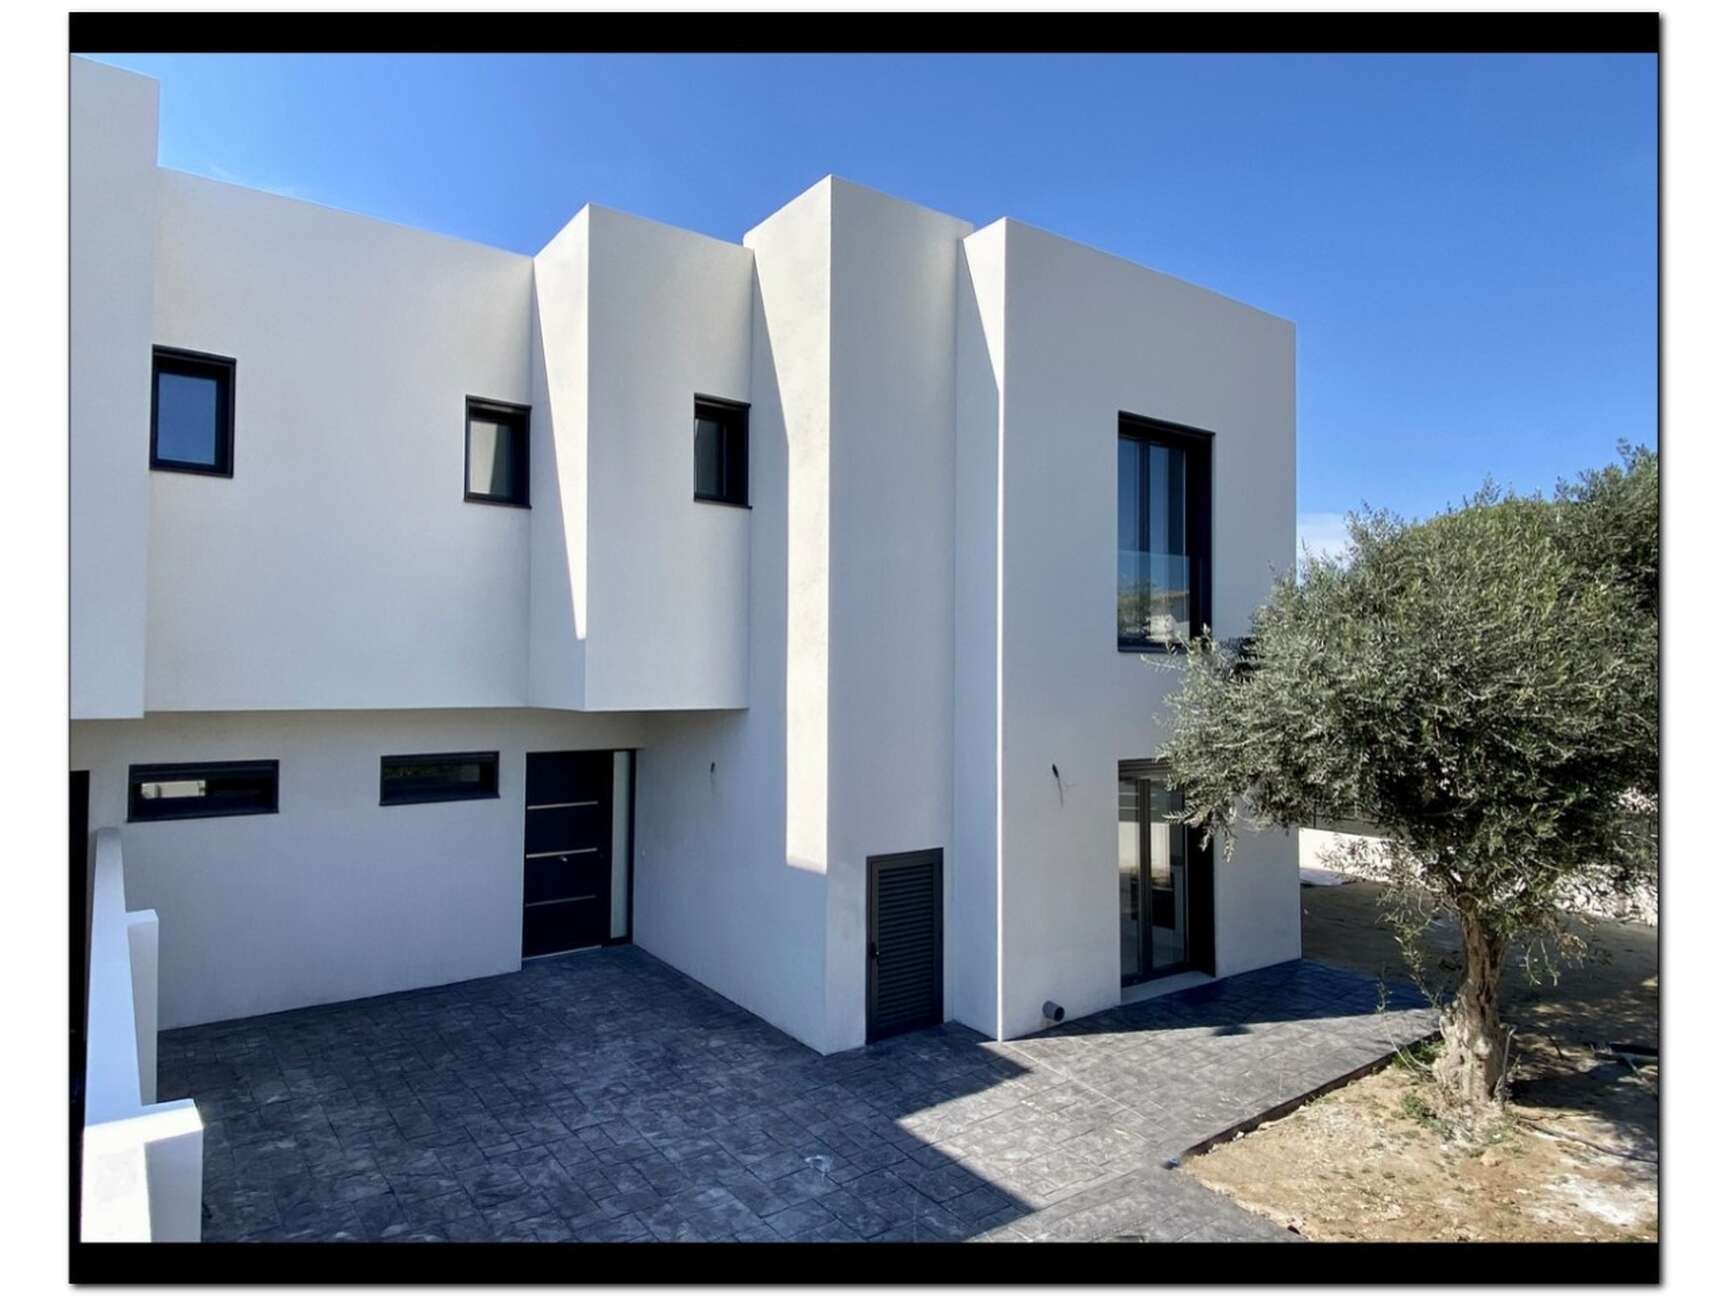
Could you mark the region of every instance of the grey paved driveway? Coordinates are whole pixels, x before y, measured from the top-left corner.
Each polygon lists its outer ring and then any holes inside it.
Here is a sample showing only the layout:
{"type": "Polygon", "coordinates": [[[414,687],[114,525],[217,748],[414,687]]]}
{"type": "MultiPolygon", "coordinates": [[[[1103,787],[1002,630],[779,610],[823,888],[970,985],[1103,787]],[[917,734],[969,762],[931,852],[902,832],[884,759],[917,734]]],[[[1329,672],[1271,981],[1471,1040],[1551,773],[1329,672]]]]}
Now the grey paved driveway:
{"type": "Polygon", "coordinates": [[[159,1096],[195,1098],[205,1119],[206,1240],[753,1240],[1292,1239],[1164,1164],[1199,1141],[1348,1072],[1432,1028],[1428,1012],[1406,991],[1382,1014],[1373,982],[1318,964],[1294,962],[1089,1017],[1031,1038],[999,1044],[952,1024],[825,1059],[640,950],[622,947],[539,962],[514,975],[162,1034],[159,1096]]]}

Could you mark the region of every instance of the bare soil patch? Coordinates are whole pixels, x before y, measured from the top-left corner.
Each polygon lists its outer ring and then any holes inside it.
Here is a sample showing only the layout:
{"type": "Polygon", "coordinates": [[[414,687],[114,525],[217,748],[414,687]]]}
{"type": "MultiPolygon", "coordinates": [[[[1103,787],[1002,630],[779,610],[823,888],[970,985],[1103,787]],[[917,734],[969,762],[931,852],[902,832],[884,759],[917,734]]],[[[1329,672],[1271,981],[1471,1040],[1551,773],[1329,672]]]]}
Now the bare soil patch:
{"type": "MultiPolygon", "coordinates": [[[[1559,984],[1530,985],[1519,968],[1508,970],[1503,1017],[1519,1027],[1513,1043],[1517,1062],[1504,1122],[1472,1136],[1461,1136],[1428,1113],[1426,1091],[1411,1072],[1398,1066],[1354,1082],[1189,1163],[1187,1171],[1245,1205],[1316,1240],[1655,1240],[1657,1223],[1657,1068],[1599,1054],[1591,1046],[1614,1043],[1658,1044],[1656,929],[1637,924],[1599,921],[1595,929],[1611,960],[1563,971],[1559,984]]],[[[1404,977],[1402,959],[1390,934],[1378,923],[1378,885],[1364,880],[1339,887],[1303,888],[1305,956],[1391,979],[1404,977]]],[[[1445,951],[1453,934],[1438,929],[1430,942],[1435,959],[1445,951]]]]}

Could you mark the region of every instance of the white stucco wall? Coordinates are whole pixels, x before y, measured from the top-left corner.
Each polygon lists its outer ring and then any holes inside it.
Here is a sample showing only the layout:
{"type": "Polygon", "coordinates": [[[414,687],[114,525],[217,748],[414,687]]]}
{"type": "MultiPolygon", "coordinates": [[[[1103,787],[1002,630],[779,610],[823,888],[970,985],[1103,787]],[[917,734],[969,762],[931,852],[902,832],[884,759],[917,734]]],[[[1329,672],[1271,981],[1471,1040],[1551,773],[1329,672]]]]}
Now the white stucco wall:
{"type": "MultiPolygon", "coordinates": [[[[1117,412],[1128,411],[1214,431],[1214,621],[1236,634],[1294,549],[1293,332],[1288,324],[1185,283],[1009,221],[984,229],[829,177],[732,244],[588,206],[533,259],[154,168],[152,83],[89,65],[73,68],[73,716],[149,716],[74,726],[74,766],[93,769],[95,824],[123,820],[126,762],[275,755],[284,762],[282,815],[127,826],[140,905],[162,912],[164,1024],[181,1024],[509,970],[519,954],[521,751],[647,744],[638,765],[637,942],[823,1052],[863,1042],[867,857],[936,846],[944,851],[947,1012],[995,1036],[1035,1030],[1047,997],[1077,1016],[1118,1002],[1115,766],[1162,746],[1161,705],[1176,676],[1115,650],[1115,528],[1117,412]],[[151,342],[237,358],[234,478],[146,472],[151,342]],[[465,396],[532,404],[531,510],[462,500],[465,396]],[[501,802],[380,809],[376,758],[386,750],[504,749],[506,792],[501,802]],[[697,393],[751,403],[751,509],[694,500],[691,406],[697,393]]],[[[1218,869],[1217,969],[1225,974],[1296,955],[1299,935],[1295,841],[1247,837],[1218,869]]]]}
{"type": "MultiPolygon", "coordinates": [[[[147,705],[150,711],[521,705],[526,702],[529,511],[464,501],[465,396],[528,403],[531,258],[166,170],[160,172],[154,342],[236,358],[234,478],[150,472],[147,705]]],[[[131,451],[143,462],[147,422],[131,451]]]]}
{"type": "Polygon", "coordinates": [[[656,718],[650,744],[639,756],[636,942],[814,1048],[831,1049],[825,988],[827,834],[828,642],[826,537],[828,532],[829,186],[824,180],[744,237],[755,256],[751,325],[751,474],[748,710],[705,715],[669,714],[656,718]]]}
{"type": "Polygon", "coordinates": [[[755,256],[759,293],[752,368],[751,692],[749,713],[733,719],[668,718],[643,756],[637,941],[825,1052],[857,1046],[865,1040],[866,860],[873,855],[950,846],[952,815],[955,282],[962,221],[829,177],[745,237],[755,256]]]}
{"type": "Polygon", "coordinates": [[[514,971],[520,966],[525,752],[639,746],[644,731],[639,717],[576,715],[552,711],[470,710],[163,714],[132,720],[73,723],[70,767],[91,771],[91,827],[119,826],[125,851],[127,908],[155,910],[159,918],[160,1024],[165,1029],[514,971]],[[278,814],[126,823],[127,769],[133,763],[272,758],[280,762],[278,814]],[[380,757],[393,752],[499,750],[501,795],[495,800],[379,806],[380,757]]]}
{"type": "Polygon", "coordinates": [[[590,208],[585,207],[535,256],[530,351],[533,416],[531,420],[531,492],[535,504],[529,524],[528,702],[530,706],[579,709],[583,706],[587,633],[588,403],[588,285],[590,208]]]}
{"type": "MultiPolygon", "coordinates": [[[[1294,560],[1294,333],[1289,323],[1181,281],[1017,223],[1005,223],[1001,509],[1001,1029],[1010,1036],[1038,1028],[1046,998],[1079,1015],[1117,1003],[1120,977],[1115,822],[1118,761],[1155,756],[1163,741],[1162,707],[1177,675],[1115,648],[1116,419],[1121,410],[1214,431],[1214,625],[1224,635],[1241,634],[1277,570],[1294,560]]],[[[1296,842],[1278,835],[1244,840],[1217,870],[1217,952],[1221,974],[1298,956],[1300,943],[1296,842]]]]}
{"type": "Polygon", "coordinates": [[[531,359],[535,409],[542,416],[534,434],[535,517],[532,522],[528,693],[532,704],[593,710],[736,708],[746,704],[750,511],[694,499],[693,409],[697,394],[746,402],[750,383],[751,253],[745,248],[590,204],[536,256],[531,359]]]}
{"type": "Polygon", "coordinates": [[[156,216],[157,86],[153,80],[75,57],[70,60],[70,482],[70,707],[73,718],[138,716],[144,711],[149,489],[148,452],[156,216]]]}
{"type": "Polygon", "coordinates": [[[589,208],[588,449],[588,631],[584,704],[590,710],[727,708],[746,704],[751,510],[694,499],[694,401],[697,394],[747,402],[750,385],[752,257],[747,248],[602,208],[589,208]]]}
{"type": "Polygon", "coordinates": [[[944,851],[944,891],[951,891],[954,648],[955,310],[959,240],[972,230],[968,222],[834,178],[830,182],[831,266],[829,413],[828,869],[826,974],[828,1035],[835,1048],[863,1044],[866,1024],[867,858],[876,855],[934,848],[944,851]]]}
{"type": "Polygon", "coordinates": [[[953,841],[949,862],[949,914],[946,926],[949,1009],[955,1018],[993,1037],[1000,1035],[999,907],[1000,901],[1001,430],[1004,351],[1006,225],[1000,221],[965,238],[958,263],[955,351],[955,451],[953,841]]]}

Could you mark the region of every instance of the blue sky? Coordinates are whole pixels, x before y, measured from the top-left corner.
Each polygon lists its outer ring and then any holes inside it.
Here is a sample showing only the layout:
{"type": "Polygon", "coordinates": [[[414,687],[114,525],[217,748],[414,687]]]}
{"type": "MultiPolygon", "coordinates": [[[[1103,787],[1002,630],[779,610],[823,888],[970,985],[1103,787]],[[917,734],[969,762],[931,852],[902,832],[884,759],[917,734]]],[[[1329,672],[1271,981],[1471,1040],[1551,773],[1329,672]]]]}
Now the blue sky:
{"type": "Polygon", "coordinates": [[[1653,56],[118,56],[106,59],[162,82],[162,164],[533,253],[588,200],[731,239],[828,172],[983,223],[1006,214],[1212,288],[1293,320],[1298,327],[1299,499],[1305,534],[1323,540],[1344,511],[1366,502],[1419,516],[1460,498],[1489,475],[1517,489],[1549,488],[1557,476],[1611,460],[1617,438],[1656,444],[1656,63],[1653,56]]]}

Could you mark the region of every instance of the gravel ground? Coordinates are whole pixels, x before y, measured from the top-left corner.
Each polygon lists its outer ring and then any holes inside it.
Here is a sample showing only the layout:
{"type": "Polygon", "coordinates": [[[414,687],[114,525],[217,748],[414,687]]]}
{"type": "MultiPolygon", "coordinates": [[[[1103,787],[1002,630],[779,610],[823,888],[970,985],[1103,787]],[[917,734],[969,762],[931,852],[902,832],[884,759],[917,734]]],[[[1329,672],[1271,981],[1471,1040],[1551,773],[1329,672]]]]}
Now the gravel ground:
{"type": "MultiPolygon", "coordinates": [[[[1591,1046],[1612,1043],[1658,1044],[1657,929],[1640,924],[1604,921],[1594,927],[1608,960],[1564,970],[1558,984],[1532,985],[1516,967],[1506,975],[1503,1017],[1515,1026],[1516,1069],[1505,1122],[1475,1141],[1448,1136],[1443,1123],[1425,1113],[1425,1092],[1399,1067],[1354,1083],[1189,1164],[1189,1172],[1242,1204],[1316,1239],[1409,1240],[1650,1240],[1656,1238],[1657,1067],[1601,1056],[1591,1046]]],[[[1379,920],[1377,883],[1358,881],[1338,887],[1304,887],[1304,955],[1310,958],[1395,980],[1404,973],[1400,952],[1379,920]]],[[[1454,933],[1436,929],[1429,946],[1436,957],[1447,949],[1454,933]]]]}

